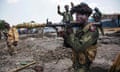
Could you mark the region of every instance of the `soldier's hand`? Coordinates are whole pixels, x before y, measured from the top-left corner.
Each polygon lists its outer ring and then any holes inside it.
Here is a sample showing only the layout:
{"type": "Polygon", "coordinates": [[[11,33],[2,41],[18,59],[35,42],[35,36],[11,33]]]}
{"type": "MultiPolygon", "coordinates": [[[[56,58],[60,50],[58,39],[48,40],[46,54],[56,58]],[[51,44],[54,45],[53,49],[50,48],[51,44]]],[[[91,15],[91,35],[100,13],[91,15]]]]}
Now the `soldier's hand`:
{"type": "Polygon", "coordinates": [[[74,7],[74,5],[72,1],[71,3],[71,7],[74,7]]]}
{"type": "Polygon", "coordinates": [[[13,44],[15,46],[17,46],[18,42],[19,41],[14,41],[13,44]]]}
{"type": "Polygon", "coordinates": [[[58,10],[60,10],[60,5],[57,6],[58,10]]]}

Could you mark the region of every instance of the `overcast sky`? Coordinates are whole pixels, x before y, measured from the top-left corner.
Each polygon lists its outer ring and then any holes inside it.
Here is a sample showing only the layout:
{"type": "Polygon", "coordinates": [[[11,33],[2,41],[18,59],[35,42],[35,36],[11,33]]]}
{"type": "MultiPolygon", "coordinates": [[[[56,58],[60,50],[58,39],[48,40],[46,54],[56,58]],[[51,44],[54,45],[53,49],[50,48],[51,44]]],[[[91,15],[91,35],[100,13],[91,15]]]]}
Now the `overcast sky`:
{"type": "Polygon", "coordinates": [[[80,3],[81,2],[86,2],[90,7],[95,8],[93,7],[98,7],[101,11],[102,13],[111,14],[116,13],[120,13],[120,0],[0,0],[0,19],[4,19],[5,20],[9,23],[13,25],[15,25],[19,23],[28,22],[32,20],[36,21],[34,22],[42,23],[46,22],[46,19],[49,18],[49,20],[53,21],[54,22],[60,22],[62,18],[61,16],[57,14],[57,5],[59,4],[61,8],[61,11],[64,11],[64,5],[68,4],[69,6],[71,1],[72,2],[76,5],[80,3]]]}

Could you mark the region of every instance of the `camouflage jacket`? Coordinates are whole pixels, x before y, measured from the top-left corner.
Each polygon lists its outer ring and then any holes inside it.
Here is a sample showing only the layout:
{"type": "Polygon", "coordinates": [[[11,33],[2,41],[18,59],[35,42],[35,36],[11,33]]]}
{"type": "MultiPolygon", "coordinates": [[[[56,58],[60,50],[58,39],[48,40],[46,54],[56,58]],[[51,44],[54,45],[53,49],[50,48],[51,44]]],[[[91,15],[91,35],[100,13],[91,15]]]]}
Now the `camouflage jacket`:
{"type": "Polygon", "coordinates": [[[58,13],[63,16],[62,22],[74,21],[73,20],[73,18],[70,12],[61,12],[63,13],[58,13]]]}
{"type": "Polygon", "coordinates": [[[18,41],[19,41],[19,35],[17,29],[13,27],[12,26],[8,32],[8,36],[7,41],[13,43],[11,42],[18,41]]]}
{"type": "Polygon", "coordinates": [[[97,27],[91,24],[86,25],[83,29],[79,29],[75,32],[77,33],[71,33],[70,36],[69,34],[67,38],[67,42],[75,51],[79,52],[82,51],[82,52],[86,50],[86,48],[87,48],[92,45],[95,45],[97,42],[99,35],[99,33],[97,27]]]}

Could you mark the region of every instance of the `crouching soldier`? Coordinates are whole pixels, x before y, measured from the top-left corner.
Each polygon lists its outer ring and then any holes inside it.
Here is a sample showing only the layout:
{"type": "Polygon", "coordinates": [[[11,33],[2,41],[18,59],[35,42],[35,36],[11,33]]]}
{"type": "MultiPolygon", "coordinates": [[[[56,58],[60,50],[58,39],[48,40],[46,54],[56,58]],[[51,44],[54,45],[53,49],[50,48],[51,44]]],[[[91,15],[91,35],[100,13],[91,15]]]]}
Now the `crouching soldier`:
{"type": "Polygon", "coordinates": [[[91,71],[89,69],[91,64],[95,58],[97,49],[95,48],[97,48],[96,43],[97,45],[98,35],[99,37],[98,28],[96,26],[91,23],[92,24],[88,24],[88,18],[91,14],[92,13],[92,9],[85,3],[80,3],[79,5],[75,6],[71,9],[71,11],[74,15],[75,12],[76,16],[76,20],[77,24],[80,24],[80,28],[79,26],[76,31],[73,31],[73,29],[69,27],[67,28],[66,29],[65,37],[66,39],[67,45],[68,43],[72,50],[72,55],[73,67],[75,71],[76,72],[87,72],[91,71]]]}
{"type": "Polygon", "coordinates": [[[7,45],[9,54],[12,55],[18,52],[16,50],[17,43],[18,45],[19,35],[17,29],[14,27],[9,27],[11,26],[7,23],[5,23],[5,27],[7,30],[5,33],[4,31],[4,35],[6,36],[7,45]]]}

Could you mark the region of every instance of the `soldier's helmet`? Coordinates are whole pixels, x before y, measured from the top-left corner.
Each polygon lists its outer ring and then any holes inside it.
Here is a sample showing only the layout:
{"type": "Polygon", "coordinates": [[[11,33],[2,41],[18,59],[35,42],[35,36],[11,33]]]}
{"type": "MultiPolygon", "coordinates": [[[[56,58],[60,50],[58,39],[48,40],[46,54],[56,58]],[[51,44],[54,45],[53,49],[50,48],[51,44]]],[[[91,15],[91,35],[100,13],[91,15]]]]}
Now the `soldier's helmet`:
{"type": "Polygon", "coordinates": [[[95,11],[99,11],[99,10],[96,6],[94,9],[95,11]]]}
{"type": "Polygon", "coordinates": [[[69,9],[69,5],[65,5],[64,7],[65,9],[69,9]]]}
{"type": "Polygon", "coordinates": [[[92,9],[87,5],[89,4],[87,4],[83,2],[79,4],[80,5],[74,6],[71,10],[71,12],[74,13],[84,14],[88,16],[89,17],[92,13],[92,9]]]}

